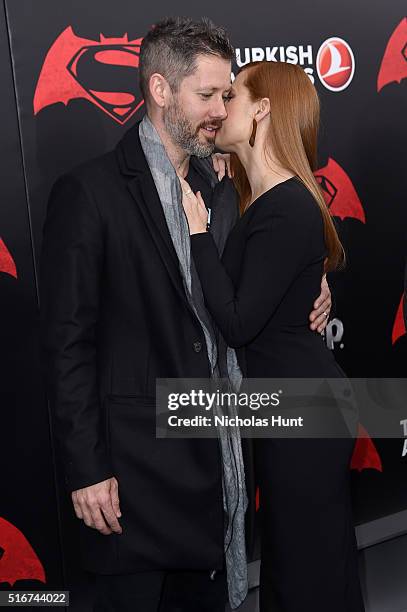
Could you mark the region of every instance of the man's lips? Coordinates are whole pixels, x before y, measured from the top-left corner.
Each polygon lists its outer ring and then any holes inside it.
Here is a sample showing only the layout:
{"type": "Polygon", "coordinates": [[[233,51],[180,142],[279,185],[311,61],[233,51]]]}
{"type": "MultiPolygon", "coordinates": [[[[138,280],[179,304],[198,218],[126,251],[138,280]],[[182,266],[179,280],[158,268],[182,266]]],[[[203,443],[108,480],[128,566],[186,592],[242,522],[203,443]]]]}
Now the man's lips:
{"type": "Polygon", "coordinates": [[[200,129],[206,134],[210,136],[215,136],[217,132],[220,128],[220,126],[201,126],[200,129]]]}

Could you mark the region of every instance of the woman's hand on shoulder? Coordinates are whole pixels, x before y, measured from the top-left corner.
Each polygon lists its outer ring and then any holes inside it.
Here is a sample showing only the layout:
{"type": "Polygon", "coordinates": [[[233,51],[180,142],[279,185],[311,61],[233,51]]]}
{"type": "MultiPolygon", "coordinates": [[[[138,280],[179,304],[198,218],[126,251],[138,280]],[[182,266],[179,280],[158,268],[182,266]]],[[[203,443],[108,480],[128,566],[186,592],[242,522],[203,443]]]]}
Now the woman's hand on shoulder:
{"type": "Polygon", "coordinates": [[[225,154],[219,153],[212,153],[212,159],[213,167],[218,176],[218,180],[221,181],[224,177],[227,171],[229,178],[234,178],[231,169],[231,157],[229,153],[225,154]]]}

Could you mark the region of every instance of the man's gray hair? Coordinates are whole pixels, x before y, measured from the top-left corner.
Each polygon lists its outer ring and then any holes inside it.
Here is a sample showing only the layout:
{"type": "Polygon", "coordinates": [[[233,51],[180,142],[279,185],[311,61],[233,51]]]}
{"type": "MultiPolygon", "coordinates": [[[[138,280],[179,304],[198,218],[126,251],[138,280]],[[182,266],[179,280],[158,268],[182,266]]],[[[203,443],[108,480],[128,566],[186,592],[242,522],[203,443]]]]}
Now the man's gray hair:
{"type": "Polygon", "coordinates": [[[152,74],[159,73],[165,77],[174,93],[178,92],[181,81],[195,71],[197,65],[196,60],[199,55],[214,55],[230,61],[234,58],[234,49],[224,28],[215,25],[212,21],[205,17],[198,21],[183,17],[168,17],[156,24],[147,34],[144,38],[141,45],[139,71],[141,92],[146,101],[150,99],[149,86],[149,81],[152,74]]]}

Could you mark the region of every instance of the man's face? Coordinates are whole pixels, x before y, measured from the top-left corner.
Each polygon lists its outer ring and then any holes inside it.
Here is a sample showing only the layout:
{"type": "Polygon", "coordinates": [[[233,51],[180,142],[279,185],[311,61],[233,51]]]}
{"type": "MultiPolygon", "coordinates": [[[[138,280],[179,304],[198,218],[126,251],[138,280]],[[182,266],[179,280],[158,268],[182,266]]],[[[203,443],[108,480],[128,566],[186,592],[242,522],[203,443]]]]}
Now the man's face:
{"type": "Polygon", "coordinates": [[[214,151],[216,134],[227,114],[225,104],[231,85],[231,62],[216,56],[202,56],[197,57],[197,68],[194,73],[181,81],[178,92],[172,96],[170,103],[164,110],[163,120],[167,131],[174,142],[189,154],[199,157],[206,157],[214,151]]]}

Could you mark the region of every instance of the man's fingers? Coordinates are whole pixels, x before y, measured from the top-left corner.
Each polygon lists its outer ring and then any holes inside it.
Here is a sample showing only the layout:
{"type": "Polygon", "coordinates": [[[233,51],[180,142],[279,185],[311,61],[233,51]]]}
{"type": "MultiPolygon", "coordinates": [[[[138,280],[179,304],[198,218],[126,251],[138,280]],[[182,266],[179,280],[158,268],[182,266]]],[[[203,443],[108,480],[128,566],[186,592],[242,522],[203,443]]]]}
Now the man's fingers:
{"type": "Polygon", "coordinates": [[[121,513],[120,506],[119,497],[117,496],[114,497],[113,496],[111,501],[114,512],[117,518],[119,518],[123,515],[121,513]]]}
{"type": "Polygon", "coordinates": [[[120,503],[118,491],[118,484],[116,479],[114,478],[112,482],[111,491],[110,489],[111,503],[114,511],[117,517],[120,518],[121,516],[120,503]]]}
{"type": "Polygon", "coordinates": [[[73,492],[71,498],[72,496],[72,500],[74,508],[75,513],[78,519],[83,519],[83,515],[80,504],[78,502],[76,492],[73,492]]]}
{"type": "Polygon", "coordinates": [[[94,528],[104,535],[109,535],[113,532],[107,524],[99,507],[94,507],[91,514],[94,528]]]}
{"type": "Polygon", "coordinates": [[[95,528],[91,513],[89,509],[86,505],[82,504],[81,507],[84,522],[88,527],[95,528]]]}
{"type": "Polygon", "coordinates": [[[113,532],[121,534],[122,533],[122,529],[118,520],[110,499],[106,503],[101,506],[102,511],[106,522],[109,527],[113,532]]]}

